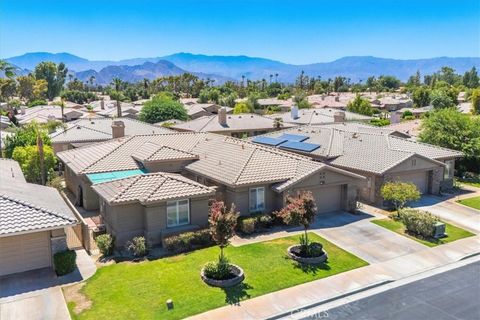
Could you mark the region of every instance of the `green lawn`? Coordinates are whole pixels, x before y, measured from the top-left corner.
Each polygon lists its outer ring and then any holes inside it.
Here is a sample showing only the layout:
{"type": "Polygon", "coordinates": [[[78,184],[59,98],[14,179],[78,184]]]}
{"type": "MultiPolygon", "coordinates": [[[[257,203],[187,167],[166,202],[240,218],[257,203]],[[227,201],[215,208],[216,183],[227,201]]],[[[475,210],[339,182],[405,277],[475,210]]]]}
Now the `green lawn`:
{"type": "Polygon", "coordinates": [[[480,196],[478,197],[474,197],[461,200],[457,201],[462,204],[470,207],[476,209],[480,210],[480,196]]]}
{"type": "MultiPolygon", "coordinates": [[[[229,246],[225,252],[230,261],[242,267],[246,275],[245,283],[228,290],[209,287],[200,279],[200,270],[206,262],[216,259],[219,253],[218,247],[207,248],[176,256],[140,263],[123,262],[100,268],[94,276],[88,280],[82,291],[93,303],[91,308],[80,313],[75,319],[179,319],[229,304],[314,280],[319,279],[367,265],[368,263],[345,251],[315,234],[309,233],[309,239],[322,243],[329,256],[328,263],[315,267],[302,268],[286,256],[287,247],[298,242],[298,236],[294,236],[240,247],[229,246]],[[174,310],[167,311],[165,304],[167,299],[174,299],[174,310]]],[[[74,306],[69,304],[71,311],[74,306]]]]}
{"type": "Polygon", "coordinates": [[[462,184],[464,184],[479,188],[480,188],[480,180],[473,181],[465,180],[458,179],[458,181],[462,184]]]}
{"type": "Polygon", "coordinates": [[[414,236],[405,232],[405,228],[402,222],[391,220],[393,219],[385,218],[387,219],[372,220],[371,222],[376,224],[387,229],[412,239],[427,246],[432,247],[446,243],[452,242],[457,240],[476,235],[463,229],[448,223],[446,223],[446,231],[447,237],[440,239],[425,239],[414,236]]]}

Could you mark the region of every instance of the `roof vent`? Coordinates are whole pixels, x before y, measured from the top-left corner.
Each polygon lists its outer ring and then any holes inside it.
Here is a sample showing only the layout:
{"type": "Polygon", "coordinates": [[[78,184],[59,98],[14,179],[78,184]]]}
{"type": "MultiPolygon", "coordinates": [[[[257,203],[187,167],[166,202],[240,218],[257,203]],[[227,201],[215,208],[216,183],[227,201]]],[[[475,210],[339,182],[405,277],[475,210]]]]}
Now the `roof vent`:
{"type": "Polygon", "coordinates": [[[80,129],[81,129],[81,126],[79,125],[75,128],[80,129]]]}

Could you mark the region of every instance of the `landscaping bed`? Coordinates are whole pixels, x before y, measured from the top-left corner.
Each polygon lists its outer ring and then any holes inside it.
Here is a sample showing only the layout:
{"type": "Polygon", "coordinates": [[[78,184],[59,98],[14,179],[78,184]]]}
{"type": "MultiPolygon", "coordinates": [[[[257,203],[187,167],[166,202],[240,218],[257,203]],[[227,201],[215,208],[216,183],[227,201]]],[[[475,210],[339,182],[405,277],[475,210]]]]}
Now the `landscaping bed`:
{"type": "Polygon", "coordinates": [[[475,209],[480,210],[480,196],[478,197],[467,198],[462,200],[456,201],[461,204],[475,209]]]}
{"type": "Polygon", "coordinates": [[[448,223],[444,222],[446,226],[446,231],[447,236],[443,238],[438,239],[432,238],[424,238],[418,235],[412,234],[407,231],[404,224],[400,221],[396,221],[387,217],[386,219],[372,220],[371,222],[375,224],[385,228],[389,230],[410,238],[414,240],[427,246],[432,247],[446,243],[452,242],[457,240],[476,235],[461,228],[448,223]]]}
{"type": "MultiPolygon", "coordinates": [[[[218,248],[212,247],[198,250],[188,253],[145,262],[140,264],[120,263],[100,268],[94,276],[86,281],[86,285],[80,291],[92,303],[91,307],[76,315],[72,309],[72,318],[81,319],[103,319],[107,318],[124,319],[138,318],[145,319],[180,319],[216,308],[307,282],[319,279],[367,265],[367,263],[315,234],[309,233],[311,241],[321,243],[324,249],[329,255],[328,263],[305,268],[288,257],[287,252],[288,247],[298,244],[298,236],[289,237],[237,247],[226,247],[225,253],[231,263],[239,266],[243,269],[245,276],[243,283],[230,288],[218,288],[209,286],[203,282],[199,275],[204,265],[218,255],[218,248]],[[167,311],[166,300],[173,299],[173,309],[167,311]]],[[[72,306],[72,302],[67,294],[67,302],[72,306]]]]}

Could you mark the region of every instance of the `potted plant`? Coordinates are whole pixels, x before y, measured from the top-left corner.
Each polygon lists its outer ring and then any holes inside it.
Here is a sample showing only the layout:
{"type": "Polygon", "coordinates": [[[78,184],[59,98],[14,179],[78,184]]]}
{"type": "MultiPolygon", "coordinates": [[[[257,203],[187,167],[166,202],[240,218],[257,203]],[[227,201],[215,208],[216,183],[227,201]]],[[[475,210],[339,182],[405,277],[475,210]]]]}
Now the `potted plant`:
{"type": "Polygon", "coordinates": [[[294,260],[301,263],[317,264],[325,262],[328,257],[321,244],[316,242],[310,242],[308,238],[308,229],[311,223],[314,221],[317,210],[316,204],[312,194],[310,191],[299,191],[296,196],[287,196],[286,201],[286,206],[275,214],[284,221],[287,225],[301,225],[304,229],[304,234],[300,236],[300,243],[297,245],[290,246],[287,250],[289,256],[294,260]]]}
{"type": "Polygon", "coordinates": [[[238,266],[230,263],[224,254],[224,248],[228,246],[232,237],[234,236],[237,221],[239,214],[235,210],[233,203],[229,211],[222,201],[214,201],[210,207],[209,220],[211,234],[214,241],[216,242],[220,249],[219,261],[209,262],[201,269],[201,277],[204,282],[212,286],[221,287],[229,287],[241,283],[244,279],[244,271],[238,266]]]}

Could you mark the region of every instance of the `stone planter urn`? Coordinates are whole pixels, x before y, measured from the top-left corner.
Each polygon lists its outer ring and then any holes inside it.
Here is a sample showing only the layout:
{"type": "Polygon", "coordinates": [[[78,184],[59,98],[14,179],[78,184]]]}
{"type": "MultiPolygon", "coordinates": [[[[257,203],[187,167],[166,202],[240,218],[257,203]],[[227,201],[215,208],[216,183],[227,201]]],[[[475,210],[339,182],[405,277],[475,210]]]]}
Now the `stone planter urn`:
{"type": "Polygon", "coordinates": [[[231,273],[231,277],[227,279],[220,280],[209,278],[205,275],[204,268],[202,268],[201,273],[201,277],[203,281],[207,284],[211,286],[223,288],[231,287],[241,283],[245,278],[244,272],[242,268],[236,265],[232,264],[230,264],[231,273]]]}
{"type": "MultiPolygon", "coordinates": [[[[321,250],[321,254],[316,256],[305,256],[301,255],[301,245],[291,245],[287,250],[288,256],[293,260],[298,262],[302,264],[320,264],[326,262],[328,258],[327,252],[322,249],[321,250]]],[[[314,243],[310,245],[317,245],[321,246],[320,244],[316,244],[314,243]]]]}

